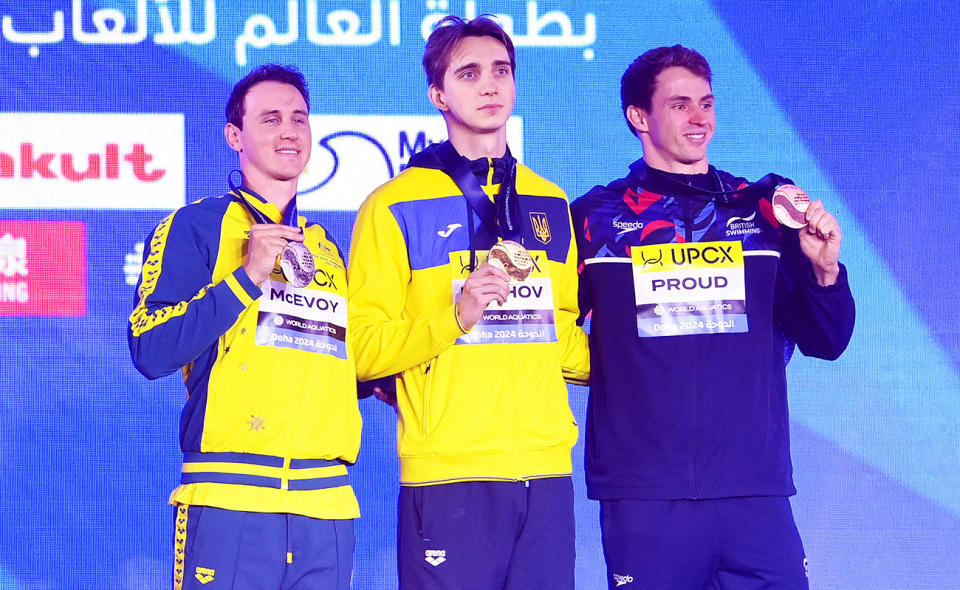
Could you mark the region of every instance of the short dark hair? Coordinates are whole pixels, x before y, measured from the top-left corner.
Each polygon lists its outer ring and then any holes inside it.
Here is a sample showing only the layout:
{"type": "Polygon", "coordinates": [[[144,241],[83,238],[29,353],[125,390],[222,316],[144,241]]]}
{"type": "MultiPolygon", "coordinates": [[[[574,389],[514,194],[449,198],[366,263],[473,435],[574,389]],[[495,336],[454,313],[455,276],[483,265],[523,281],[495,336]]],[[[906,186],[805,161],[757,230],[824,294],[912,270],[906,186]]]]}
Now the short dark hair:
{"type": "Polygon", "coordinates": [[[489,36],[501,42],[507,50],[512,72],[516,69],[514,44],[507,33],[488,15],[481,15],[469,21],[455,15],[448,15],[438,22],[436,27],[427,40],[423,58],[423,66],[427,76],[428,83],[442,89],[444,75],[449,65],[452,54],[459,42],[466,37],[478,37],[489,36]]]}
{"type": "Polygon", "coordinates": [[[298,90],[306,103],[308,112],[310,107],[309,93],[305,79],[302,73],[296,67],[277,64],[265,64],[256,68],[239,81],[235,85],[228,100],[225,111],[227,121],[242,130],[242,120],[245,113],[244,108],[244,101],[247,93],[254,85],[267,81],[274,81],[289,84],[298,90]]]}
{"type": "MultiPolygon", "coordinates": [[[[679,44],[671,47],[661,47],[650,50],[641,55],[628,67],[621,80],[621,95],[622,109],[626,119],[628,107],[633,106],[649,112],[656,84],[656,78],[664,70],[671,67],[682,67],[710,83],[712,74],[709,64],[701,54],[694,50],[683,47],[679,44]]],[[[627,119],[628,126],[636,136],[636,131],[627,119]]]]}

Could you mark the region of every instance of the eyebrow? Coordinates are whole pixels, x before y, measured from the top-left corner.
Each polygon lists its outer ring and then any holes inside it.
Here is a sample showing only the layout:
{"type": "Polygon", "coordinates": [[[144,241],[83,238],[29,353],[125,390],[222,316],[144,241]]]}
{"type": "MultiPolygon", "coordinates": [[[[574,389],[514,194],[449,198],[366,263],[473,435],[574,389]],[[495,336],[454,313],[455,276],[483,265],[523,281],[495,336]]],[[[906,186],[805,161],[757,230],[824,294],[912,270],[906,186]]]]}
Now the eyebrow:
{"type": "MultiPolygon", "coordinates": [[[[691,97],[680,95],[674,95],[676,96],[671,96],[666,99],[666,102],[687,101],[692,101],[691,97]]],[[[715,100],[714,94],[708,94],[701,97],[698,101],[711,100],[715,100]]]]}
{"type": "MultiPolygon", "coordinates": [[[[278,109],[271,109],[273,110],[263,111],[259,114],[260,118],[272,115],[280,115],[281,111],[278,109]]],[[[295,109],[292,114],[308,115],[308,112],[301,109],[295,109]]]]}
{"type": "MultiPolygon", "coordinates": [[[[452,74],[456,75],[463,71],[480,68],[480,64],[476,62],[470,62],[472,63],[465,64],[454,70],[452,74]]],[[[509,60],[495,60],[492,65],[497,66],[505,65],[510,67],[511,65],[509,60]]]]}

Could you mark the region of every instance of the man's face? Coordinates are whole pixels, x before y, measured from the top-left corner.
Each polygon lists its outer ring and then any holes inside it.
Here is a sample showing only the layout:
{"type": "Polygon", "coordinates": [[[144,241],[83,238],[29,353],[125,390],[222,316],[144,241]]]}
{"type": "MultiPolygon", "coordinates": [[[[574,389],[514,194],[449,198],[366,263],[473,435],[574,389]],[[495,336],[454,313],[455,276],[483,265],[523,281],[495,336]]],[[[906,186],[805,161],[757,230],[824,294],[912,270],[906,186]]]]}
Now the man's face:
{"type": "Polygon", "coordinates": [[[683,67],[671,67],[662,71],[657,77],[649,113],[637,107],[628,107],[628,114],[631,122],[638,131],[642,142],[645,161],[654,168],[677,173],[705,173],[709,169],[705,150],[712,138],[715,126],[714,99],[710,83],[683,67]]]}
{"type": "Polygon", "coordinates": [[[470,134],[483,134],[503,131],[513,110],[516,91],[515,83],[507,49],[500,41],[488,36],[471,36],[463,38],[455,47],[443,79],[443,90],[434,85],[430,89],[430,99],[444,113],[451,133],[462,132],[470,134]]]}
{"type": "Polygon", "coordinates": [[[257,84],[249,89],[244,99],[243,130],[227,123],[226,133],[228,142],[239,154],[241,170],[251,187],[267,182],[296,180],[305,167],[311,154],[312,139],[308,116],[308,108],[300,92],[292,85],[274,81],[266,81],[257,84]]]}

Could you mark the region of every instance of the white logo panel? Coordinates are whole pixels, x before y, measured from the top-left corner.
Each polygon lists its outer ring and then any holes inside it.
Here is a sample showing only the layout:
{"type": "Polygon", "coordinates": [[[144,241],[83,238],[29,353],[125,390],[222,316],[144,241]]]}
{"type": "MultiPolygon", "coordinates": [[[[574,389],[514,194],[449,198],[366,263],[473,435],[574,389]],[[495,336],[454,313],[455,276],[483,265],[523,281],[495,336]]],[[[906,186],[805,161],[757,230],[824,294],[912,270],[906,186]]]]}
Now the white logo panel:
{"type": "Polygon", "coordinates": [[[184,119],[178,114],[0,113],[0,202],[2,207],[30,209],[173,209],[185,203],[184,119]]]}
{"type": "MultiPolygon", "coordinates": [[[[355,211],[372,191],[398,174],[407,164],[411,155],[434,143],[439,143],[447,139],[446,128],[442,116],[356,116],[312,115],[310,119],[314,142],[310,160],[299,181],[298,206],[300,210],[328,210],[355,211]]],[[[522,120],[514,115],[507,123],[507,138],[512,154],[522,163],[522,120]]]]}

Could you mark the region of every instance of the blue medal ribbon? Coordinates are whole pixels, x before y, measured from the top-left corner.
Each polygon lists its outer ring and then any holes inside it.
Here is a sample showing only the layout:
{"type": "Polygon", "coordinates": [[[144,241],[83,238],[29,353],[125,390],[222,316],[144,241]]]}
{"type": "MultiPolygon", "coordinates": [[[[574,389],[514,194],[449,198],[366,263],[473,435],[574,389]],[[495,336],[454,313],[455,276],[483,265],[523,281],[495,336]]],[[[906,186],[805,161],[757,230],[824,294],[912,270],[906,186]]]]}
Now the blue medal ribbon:
{"type": "Polygon", "coordinates": [[[505,240],[512,240],[522,244],[522,226],[519,203],[515,188],[516,174],[516,161],[507,149],[504,159],[506,166],[500,185],[500,190],[492,203],[469,166],[466,158],[458,153],[448,140],[436,148],[436,153],[443,170],[452,178],[464,195],[472,208],[480,217],[482,225],[491,229],[493,234],[501,237],[505,240]]]}

